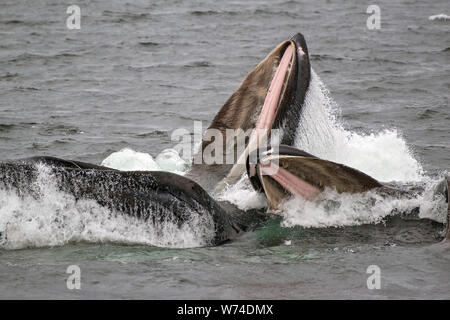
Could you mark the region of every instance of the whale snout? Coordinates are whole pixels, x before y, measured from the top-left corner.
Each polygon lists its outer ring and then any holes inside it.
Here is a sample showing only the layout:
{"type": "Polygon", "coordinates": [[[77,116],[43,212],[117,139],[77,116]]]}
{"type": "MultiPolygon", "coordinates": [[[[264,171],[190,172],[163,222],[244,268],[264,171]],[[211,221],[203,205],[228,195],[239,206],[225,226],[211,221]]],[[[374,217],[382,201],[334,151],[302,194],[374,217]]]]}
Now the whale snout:
{"type": "Polygon", "coordinates": [[[297,48],[301,48],[307,55],[308,53],[308,51],[305,38],[302,33],[297,33],[289,39],[294,42],[295,42],[297,48]]]}

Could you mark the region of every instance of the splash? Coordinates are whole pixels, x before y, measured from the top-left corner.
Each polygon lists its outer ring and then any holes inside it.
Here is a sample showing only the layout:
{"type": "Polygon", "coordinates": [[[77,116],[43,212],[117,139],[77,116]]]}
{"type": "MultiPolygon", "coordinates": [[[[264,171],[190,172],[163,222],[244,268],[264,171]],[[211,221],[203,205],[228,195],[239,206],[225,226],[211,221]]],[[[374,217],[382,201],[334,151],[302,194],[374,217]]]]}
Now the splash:
{"type": "Polygon", "coordinates": [[[433,21],[437,20],[444,21],[450,20],[450,16],[449,16],[445,14],[441,13],[442,14],[433,15],[428,17],[428,20],[433,21]]]}
{"type": "MultiPolygon", "coordinates": [[[[407,143],[395,128],[364,134],[345,129],[340,117],[340,109],[332,99],[329,92],[316,73],[312,71],[311,80],[295,139],[295,146],[321,158],[344,164],[362,171],[381,181],[425,186],[425,190],[413,197],[387,197],[371,192],[360,194],[340,194],[333,190],[327,190],[312,201],[295,198],[289,199],[277,213],[284,217],[283,226],[323,227],[356,225],[379,222],[389,215],[418,209],[420,218],[429,218],[441,222],[445,221],[446,206],[444,197],[435,190],[440,181],[426,176],[421,165],[415,158],[407,143]]],[[[251,190],[247,179],[242,179],[236,185],[230,186],[219,196],[221,200],[230,201],[243,210],[266,207],[265,198],[251,190]]]]}
{"type": "Polygon", "coordinates": [[[111,168],[124,171],[154,171],[159,170],[159,167],[150,154],[135,151],[129,148],[125,148],[117,152],[115,152],[110,155],[102,161],[101,165],[111,168]]]}
{"type": "Polygon", "coordinates": [[[228,186],[217,194],[217,199],[221,201],[227,201],[232,203],[242,210],[258,209],[262,209],[267,207],[267,201],[264,195],[254,190],[249,181],[245,173],[237,183],[228,186]]]}
{"type": "Polygon", "coordinates": [[[321,158],[350,166],[368,174],[376,179],[384,182],[395,181],[421,181],[424,177],[422,166],[414,157],[406,143],[396,129],[390,129],[375,133],[362,134],[345,129],[339,119],[340,110],[331,98],[328,91],[317,75],[313,71],[311,80],[301,117],[296,136],[295,146],[321,158]]]}
{"type": "Polygon", "coordinates": [[[34,196],[26,194],[18,195],[15,191],[0,189],[0,247],[7,249],[17,249],[31,247],[53,246],[62,245],[73,242],[111,242],[131,244],[143,244],[164,247],[173,247],[180,248],[204,246],[214,237],[214,227],[211,217],[207,214],[200,215],[196,214],[191,215],[191,219],[181,226],[177,225],[176,221],[170,219],[171,215],[167,214],[167,220],[158,222],[146,221],[118,213],[101,206],[93,200],[77,200],[71,195],[60,191],[49,168],[44,166],[38,166],[38,176],[32,187],[34,196]]]}
{"type": "Polygon", "coordinates": [[[362,194],[341,194],[331,189],[326,190],[312,201],[307,201],[298,197],[290,199],[284,203],[282,207],[277,213],[284,217],[282,225],[286,227],[298,226],[323,228],[324,227],[333,227],[356,226],[366,224],[376,224],[382,222],[386,217],[400,213],[405,214],[413,214],[417,212],[419,218],[428,218],[444,224],[446,220],[446,205],[444,195],[435,193],[435,188],[439,181],[435,181],[422,193],[413,197],[409,196],[391,196],[381,195],[375,192],[370,191],[362,194]]]}
{"type": "Polygon", "coordinates": [[[113,153],[103,160],[101,165],[111,168],[123,171],[164,171],[176,173],[182,175],[186,173],[188,165],[179,155],[177,151],[173,149],[165,149],[154,159],[149,153],[137,152],[128,148],[113,153]]]}

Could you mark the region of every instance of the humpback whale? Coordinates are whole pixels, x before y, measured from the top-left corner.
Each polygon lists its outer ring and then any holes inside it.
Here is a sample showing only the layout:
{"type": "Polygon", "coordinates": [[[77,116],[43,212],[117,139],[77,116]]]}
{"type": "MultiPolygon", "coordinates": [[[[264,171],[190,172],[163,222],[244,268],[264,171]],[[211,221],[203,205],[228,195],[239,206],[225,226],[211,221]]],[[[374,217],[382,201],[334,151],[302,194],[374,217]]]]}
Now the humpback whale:
{"type": "MultiPolygon", "coordinates": [[[[242,175],[245,171],[245,156],[259,145],[251,134],[242,153],[236,156],[244,160],[241,165],[217,164],[204,164],[203,155],[208,146],[217,142],[204,138],[199,152],[194,158],[192,168],[185,177],[168,172],[156,171],[124,172],[84,162],[47,157],[36,157],[0,163],[0,188],[16,191],[20,195],[40,196],[33,186],[39,175],[40,166],[48,167],[51,175],[60,190],[71,195],[77,200],[94,200],[99,204],[121,214],[133,216],[143,221],[162,222],[169,220],[181,227],[194,216],[204,219],[212,226],[214,236],[205,240],[205,245],[217,245],[230,240],[248,230],[257,223],[267,218],[267,214],[256,211],[248,211],[244,213],[231,204],[217,201],[208,193],[213,191],[217,185],[233,172],[234,177],[242,175]]],[[[244,130],[263,129],[269,132],[275,128],[284,128],[283,141],[288,144],[292,143],[300,114],[310,79],[310,67],[307,47],[303,35],[297,34],[289,40],[282,42],[260,63],[247,76],[236,91],[219,111],[206,131],[205,138],[210,130],[217,129],[226,137],[229,129],[239,129],[244,130]]],[[[236,144],[224,147],[224,157],[236,149],[236,144]]]]}
{"type": "MultiPolygon", "coordinates": [[[[311,200],[326,188],[334,188],[339,192],[359,193],[374,189],[389,192],[403,192],[382,183],[355,169],[316,157],[292,146],[310,82],[311,72],[307,44],[302,34],[298,33],[290,39],[281,43],[261,62],[251,71],[219,111],[204,134],[198,153],[194,156],[191,169],[185,176],[159,171],[139,171],[125,172],[84,162],[47,157],[36,157],[0,163],[0,188],[17,192],[18,196],[29,195],[37,198],[41,196],[34,186],[43,166],[47,168],[58,188],[78,200],[91,200],[117,213],[135,217],[143,222],[163,223],[169,220],[181,227],[195,216],[211,226],[212,236],[204,240],[206,245],[218,245],[234,238],[249,230],[268,217],[270,213],[253,210],[243,212],[231,204],[214,199],[214,194],[226,185],[234,183],[246,172],[253,187],[266,195],[270,209],[276,209],[284,200],[294,194],[311,200]],[[270,136],[274,129],[278,129],[281,145],[276,152],[260,148],[264,143],[259,134],[261,130],[270,136]],[[236,136],[229,137],[232,129],[250,133],[245,138],[243,148],[239,148],[236,136]],[[219,132],[225,143],[219,144],[218,140],[212,138],[211,132],[219,132]],[[205,157],[211,149],[215,162],[206,161],[205,157]],[[231,154],[234,161],[230,164],[226,161],[231,154]]],[[[448,200],[450,178],[446,178],[448,200]]],[[[445,237],[450,240],[450,231],[445,237]]]]}

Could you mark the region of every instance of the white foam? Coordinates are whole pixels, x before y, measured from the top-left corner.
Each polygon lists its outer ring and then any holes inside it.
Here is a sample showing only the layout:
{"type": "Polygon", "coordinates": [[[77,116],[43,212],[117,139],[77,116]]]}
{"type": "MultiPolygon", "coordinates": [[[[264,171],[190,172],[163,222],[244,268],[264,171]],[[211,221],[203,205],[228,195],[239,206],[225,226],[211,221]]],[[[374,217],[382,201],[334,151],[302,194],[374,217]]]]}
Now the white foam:
{"type": "Polygon", "coordinates": [[[290,227],[296,225],[306,227],[332,227],[353,226],[365,224],[375,224],[379,223],[386,217],[400,212],[407,213],[419,208],[419,217],[424,218],[429,218],[439,222],[444,223],[446,219],[446,205],[444,196],[441,194],[435,194],[431,187],[422,194],[415,197],[383,196],[374,192],[368,192],[360,194],[341,194],[331,189],[327,189],[312,201],[307,201],[298,197],[294,197],[285,202],[280,210],[276,211],[284,218],[282,224],[283,226],[290,227]]]}
{"type": "Polygon", "coordinates": [[[62,245],[67,243],[83,241],[90,242],[115,242],[135,244],[144,244],[165,247],[197,247],[209,243],[214,235],[214,229],[212,219],[208,214],[192,214],[191,219],[180,227],[170,219],[170,213],[166,220],[159,223],[135,218],[130,216],[119,214],[108,209],[91,200],[77,200],[72,196],[60,191],[55,182],[54,178],[45,166],[39,166],[39,174],[34,187],[41,196],[36,198],[29,195],[18,196],[14,191],[0,190],[0,230],[1,236],[0,247],[10,249],[62,245]]]}
{"type": "Polygon", "coordinates": [[[176,173],[182,175],[186,173],[188,166],[186,162],[181,158],[176,150],[172,149],[165,149],[154,159],[149,153],[137,152],[128,148],[126,148],[113,153],[103,160],[101,165],[111,168],[123,171],[164,171],[176,173]]]}
{"type": "Polygon", "coordinates": [[[428,17],[428,19],[432,21],[437,20],[450,20],[450,16],[447,15],[442,13],[441,14],[433,15],[428,17]]]}
{"type": "Polygon", "coordinates": [[[256,209],[261,209],[267,206],[267,202],[265,196],[261,193],[255,191],[247,177],[244,173],[241,178],[238,182],[233,185],[228,186],[224,189],[217,195],[217,199],[223,201],[227,201],[232,203],[236,205],[239,209],[243,210],[256,209]]]}
{"type": "Polygon", "coordinates": [[[295,146],[314,155],[324,159],[344,164],[364,172],[381,181],[420,181],[424,178],[422,166],[414,157],[409,147],[395,128],[381,131],[363,134],[350,131],[344,128],[338,117],[340,110],[332,100],[328,91],[313,70],[309,91],[306,97],[300,123],[297,132],[295,146]]]}
{"type": "Polygon", "coordinates": [[[125,148],[108,156],[100,165],[123,171],[156,171],[160,169],[157,163],[156,163],[151,155],[147,153],[137,152],[129,148],[125,148]]]}
{"type": "Polygon", "coordinates": [[[164,149],[156,158],[156,163],[162,171],[166,171],[176,173],[182,175],[186,173],[188,166],[186,162],[182,159],[177,151],[173,149],[164,149]]]}

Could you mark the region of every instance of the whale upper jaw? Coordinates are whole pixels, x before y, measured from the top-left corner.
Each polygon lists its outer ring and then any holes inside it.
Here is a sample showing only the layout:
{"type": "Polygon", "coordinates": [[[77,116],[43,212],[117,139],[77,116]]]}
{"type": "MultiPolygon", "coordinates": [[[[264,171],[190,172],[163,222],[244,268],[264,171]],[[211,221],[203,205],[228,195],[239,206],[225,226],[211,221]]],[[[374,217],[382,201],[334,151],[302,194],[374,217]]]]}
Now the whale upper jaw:
{"type": "Polygon", "coordinates": [[[281,43],[262,61],[250,72],[216,115],[205,133],[198,153],[194,156],[192,168],[186,175],[197,182],[208,191],[217,191],[227,184],[231,184],[237,181],[245,171],[245,158],[253,150],[259,147],[260,141],[254,141],[252,136],[256,130],[265,130],[270,138],[272,129],[282,129],[283,133],[281,139],[283,143],[292,144],[299,121],[301,112],[310,81],[310,66],[307,46],[303,35],[299,33],[290,39],[281,43]],[[219,130],[221,135],[223,143],[221,156],[212,163],[204,160],[205,150],[215,149],[215,142],[208,133],[212,130],[219,130]],[[252,132],[246,143],[243,152],[238,146],[234,137],[229,136],[229,129],[245,132],[252,132]],[[228,162],[232,153],[233,163],[228,162]]]}

